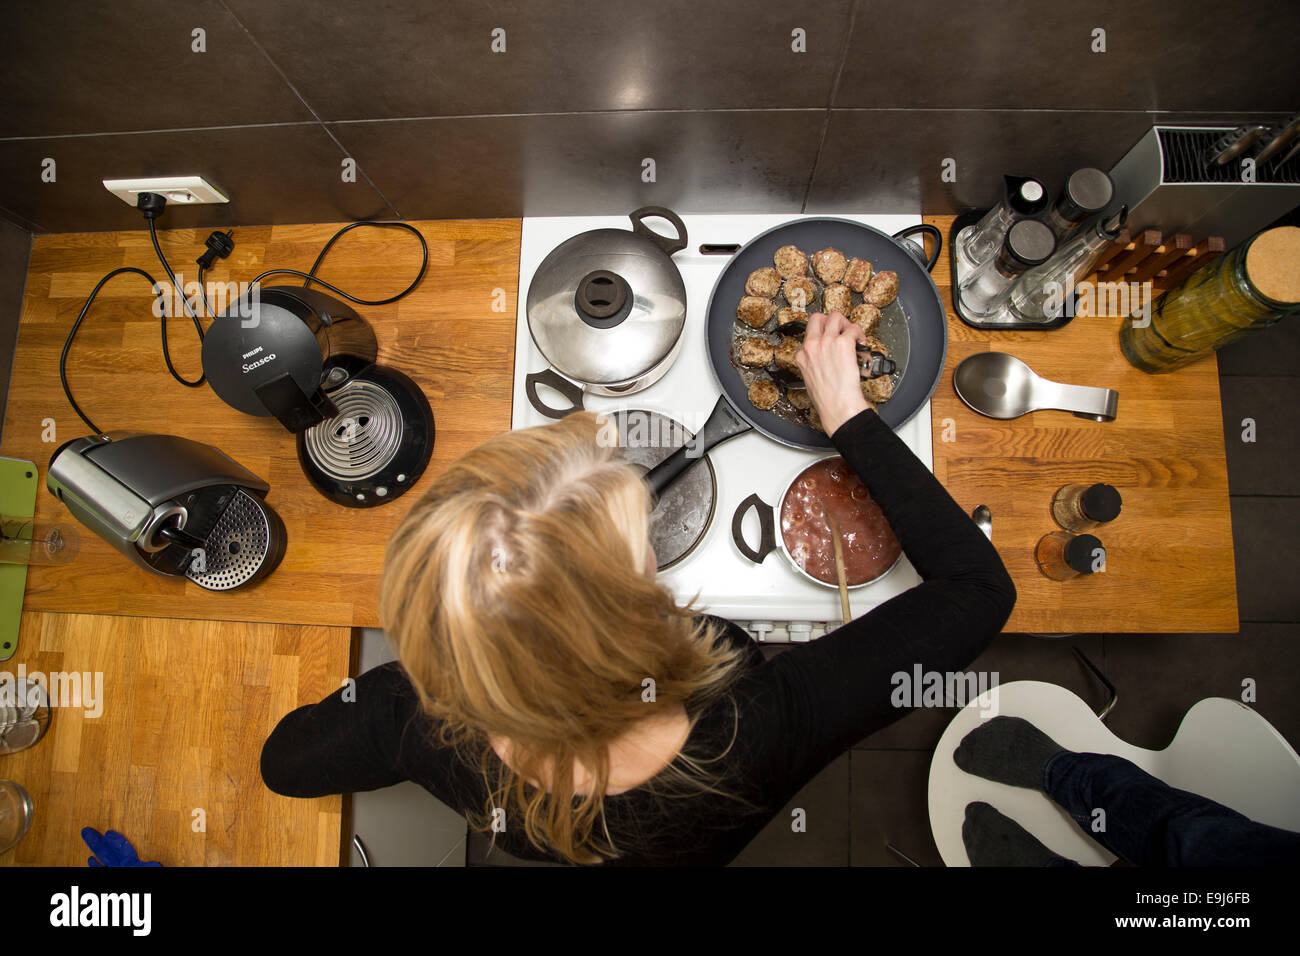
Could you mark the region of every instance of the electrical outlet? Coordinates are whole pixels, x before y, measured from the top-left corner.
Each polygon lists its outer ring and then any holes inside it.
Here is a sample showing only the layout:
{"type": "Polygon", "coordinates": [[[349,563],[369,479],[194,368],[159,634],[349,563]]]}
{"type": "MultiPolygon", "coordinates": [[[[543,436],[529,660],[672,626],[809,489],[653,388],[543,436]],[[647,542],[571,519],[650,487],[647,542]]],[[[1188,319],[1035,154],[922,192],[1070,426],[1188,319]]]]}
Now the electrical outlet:
{"type": "Polygon", "coordinates": [[[104,187],[134,208],[138,194],[147,192],[159,194],[166,198],[169,204],[190,205],[217,203],[229,203],[229,198],[220,189],[199,176],[186,176],[133,179],[103,180],[104,187]]]}

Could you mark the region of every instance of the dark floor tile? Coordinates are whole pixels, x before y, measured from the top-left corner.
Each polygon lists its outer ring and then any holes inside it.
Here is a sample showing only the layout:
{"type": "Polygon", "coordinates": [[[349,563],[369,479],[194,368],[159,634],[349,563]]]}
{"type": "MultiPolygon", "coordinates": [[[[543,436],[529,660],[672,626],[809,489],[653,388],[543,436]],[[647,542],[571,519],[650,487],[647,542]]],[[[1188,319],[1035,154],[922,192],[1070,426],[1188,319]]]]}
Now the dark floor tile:
{"type": "Polygon", "coordinates": [[[1185,713],[1195,702],[1211,696],[1242,700],[1243,680],[1253,680],[1257,699],[1246,703],[1269,721],[1292,746],[1300,748],[1300,698],[1294,691],[1300,684],[1300,628],[1293,624],[1242,623],[1239,635],[1106,635],[1107,674],[1119,690],[1119,701],[1107,720],[1108,727],[1126,742],[1149,749],[1162,749],[1170,743],[1185,713]]]}
{"type": "Polygon", "coordinates": [[[310,112],[219,0],[194,0],[188,3],[162,3],[155,0],[118,0],[112,3],[86,3],[75,0],[45,0],[39,3],[7,3],[0,52],[5,66],[4,82],[0,86],[0,137],[57,135],[222,126],[310,120],[310,112]],[[193,30],[203,29],[206,52],[194,52],[193,30]]]}
{"type": "Polygon", "coordinates": [[[552,867],[562,867],[564,864],[529,860],[516,857],[499,848],[492,847],[490,836],[479,831],[469,829],[466,842],[466,866],[552,867]]]}
{"type": "Polygon", "coordinates": [[[343,182],[343,152],[318,123],[296,125],[240,128],[217,131],[183,131],[44,139],[0,141],[0,204],[52,232],[108,231],[140,228],[143,221],[138,211],[104,189],[103,179],[198,174],[208,178],[230,195],[230,203],[186,207],[170,204],[159,223],[162,228],[217,227],[297,222],[331,222],[393,215],[389,207],[360,173],[354,182],[343,182]],[[42,182],[41,173],[46,157],[55,160],[55,182],[42,182]]]}
{"type": "Polygon", "coordinates": [[[1300,622],[1300,588],[1296,587],[1296,543],[1300,536],[1300,498],[1242,497],[1234,495],[1230,498],[1233,530],[1239,616],[1241,622],[1300,622]]]}
{"type": "Polygon", "coordinates": [[[733,862],[733,866],[844,866],[849,864],[850,807],[850,754],[844,754],[829,765],[798,792],[789,802],[746,847],[733,862]],[[804,810],[802,818],[806,829],[802,832],[793,831],[794,811],[804,810]]]}
{"type": "Polygon", "coordinates": [[[1220,377],[1237,376],[1292,376],[1300,374],[1300,317],[1289,316],[1269,327],[1250,331],[1240,339],[1226,346],[1218,352],[1220,377]]]}
{"type": "Polygon", "coordinates": [[[418,219],[623,214],[648,203],[697,212],[798,212],[804,197],[825,110],[795,111],[723,111],[635,112],[454,118],[332,124],[329,128],[404,217],[418,219]],[[643,181],[644,159],[654,160],[654,182],[643,181]]]}
{"type": "Polygon", "coordinates": [[[840,59],[852,0],[828,0],[793,11],[785,0],[657,0],[607,0],[598,5],[542,0],[520,5],[486,4],[470,0],[430,4],[425,0],[385,0],[381,3],[332,4],[326,17],[313,0],[228,0],[230,7],[322,118],[328,120],[643,109],[826,107],[840,59]],[[806,31],[807,53],[793,52],[791,32],[797,27],[806,31]],[[493,30],[504,30],[504,52],[493,52],[493,30]]]}
{"type": "MultiPolygon", "coordinates": [[[[985,687],[1021,680],[1035,680],[1057,684],[1071,690],[1095,709],[1101,709],[1109,697],[1100,683],[1073,654],[1072,648],[1077,646],[1099,667],[1103,667],[1103,650],[1100,637],[1049,638],[1005,634],[998,637],[984,654],[965,668],[965,673],[976,674],[977,686],[985,687]]],[[[933,749],[957,712],[957,708],[922,708],[857,743],[854,750],[897,749],[933,749]]]]}
{"type": "Polygon", "coordinates": [[[887,847],[890,843],[921,866],[943,866],[942,859],[934,842],[929,821],[927,787],[932,753],[928,751],[911,751],[853,750],[851,754],[851,787],[852,821],[851,866],[909,866],[887,847]]]}
{"type": "Polygon", "coordinates": [[[1221,390],[1230,493],[1237,495],[1300,496],[1300,430],[1297,426],[1296,411],[1300,406],[1300,377],[1225,376],[1221,382],[1221,390]],[[1253,423],[1253,429],[1242,423],[1248,419],[1253,423]],[[1253,434],[1253,441],[1243,440],[1247,434],[1253,434]]]}

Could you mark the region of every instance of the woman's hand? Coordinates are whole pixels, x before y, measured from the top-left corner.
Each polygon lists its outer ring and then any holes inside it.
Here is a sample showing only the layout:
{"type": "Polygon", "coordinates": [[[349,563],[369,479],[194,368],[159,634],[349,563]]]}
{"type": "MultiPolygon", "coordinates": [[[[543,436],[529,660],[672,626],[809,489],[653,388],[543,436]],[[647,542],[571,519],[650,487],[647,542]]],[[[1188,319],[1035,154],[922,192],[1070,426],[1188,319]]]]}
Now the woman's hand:
{"type": "Polygon", "coordinates": [[[862,394],[856,344],[866,344],[865,332],[837,311],[828,316],[818,312],[809,317],[802,347],[796,355],[796,360],[827,435],[832,435],[842,424],[862,411],[873,407],[862,394]]]}

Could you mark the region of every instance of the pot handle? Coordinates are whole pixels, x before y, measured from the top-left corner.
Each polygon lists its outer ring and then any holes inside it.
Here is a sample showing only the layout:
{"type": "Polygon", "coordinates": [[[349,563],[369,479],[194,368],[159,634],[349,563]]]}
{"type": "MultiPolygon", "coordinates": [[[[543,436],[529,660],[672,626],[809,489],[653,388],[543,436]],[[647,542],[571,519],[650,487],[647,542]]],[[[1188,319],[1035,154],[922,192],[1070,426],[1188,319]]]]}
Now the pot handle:
{"type": "Polygon", "coordinates": [[[662,249],[669,256],[685,248],[688,243],[686,227],[678,215],[666,207],[650,205],[642,207],[630,213],[629,217],[633,224],[633,233],[651,241],[662,249]],[[650,229],[643,221],[646,217],[660,217],[669,221],[677,231],[677,239],[666,237],[650,229]]]}
{"type": "Polygon", "coordinates": [[[924,266],[927,272],[931,271],[937,262],[942,246],[942,234],[938,228],[930,224],[923,223],[908,227],[894,234],[892,238],[896,240],[902,240],[909,235],[920,233],[931,238],[933,242],[933,250],[926,254],[923,247],[921,255],[916,255],[916,244],[911,242],[902,243],[905,249],[912,253],[924,266]]]}
{"type": "Polygon", "coordinates": [[[733,540],[742,554],[753,563],[759,564],[776,548],[773,509],[762,500],[756,492],[743,500],[733,515],[731,530],[733,540]],[[751,508],[755,509],[759,517],[761,534],[759,549],[754,551],[743,537],[742,524],[745,515],[751,508]]]}
{"type": "Polygon", "coordinates": [[[534,409],[544,416],[558,420],[576,412],[585,410],[583,399],[583,389],[549,368],[541,372],[529,373],[525,378],[525,390],[527,398],[534,409]],[[571,403],[569,408],[556,409],[543,402],[537,392],[537,384],[545,385],[558,392],[571,403]]]}
{"type": "Polygon", "coordinates": [[[667,487],[706,453],[721,442],[751,430],[753,426],[732,407],[726,396],[722,395],[718,399],[709,417],[696,435],[649,471],[644,478],[656,502],[667,487]]]}

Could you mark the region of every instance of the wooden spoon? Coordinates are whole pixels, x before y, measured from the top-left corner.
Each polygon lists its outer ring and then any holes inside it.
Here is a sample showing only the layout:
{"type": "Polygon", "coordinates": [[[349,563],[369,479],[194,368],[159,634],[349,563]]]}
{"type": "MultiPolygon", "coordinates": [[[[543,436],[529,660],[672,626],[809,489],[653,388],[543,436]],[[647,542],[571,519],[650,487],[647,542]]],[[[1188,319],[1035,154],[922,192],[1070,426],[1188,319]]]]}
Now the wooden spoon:
{"type": "Polygon", "coordinates": [[[838,527],[832,515],[827,511],[826,518],[828,527],[832,537],[843,622],[848,623],[852,618],[847,588],[846,576],[841,537],[838,527]]]}

